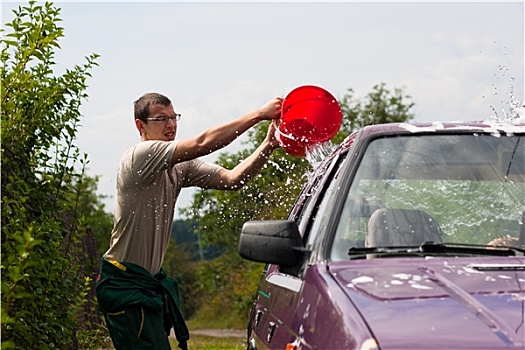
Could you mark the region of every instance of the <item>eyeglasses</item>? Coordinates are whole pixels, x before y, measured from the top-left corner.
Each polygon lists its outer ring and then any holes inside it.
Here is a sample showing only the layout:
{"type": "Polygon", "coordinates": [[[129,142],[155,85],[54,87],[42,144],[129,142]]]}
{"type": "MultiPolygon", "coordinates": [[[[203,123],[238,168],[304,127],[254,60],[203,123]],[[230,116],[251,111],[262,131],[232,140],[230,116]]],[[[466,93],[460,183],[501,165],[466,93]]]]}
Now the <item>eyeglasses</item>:
{"type": "Polygon", "coordinates": [[[180,120],[181,116],[181,114],[177,113],[173,115],[175,116],[161,116],[157,117],[147,118],[144,120],[151,121],[156,121],[166,123],[168,123],[169,120],[178,121],[180,120]]]}

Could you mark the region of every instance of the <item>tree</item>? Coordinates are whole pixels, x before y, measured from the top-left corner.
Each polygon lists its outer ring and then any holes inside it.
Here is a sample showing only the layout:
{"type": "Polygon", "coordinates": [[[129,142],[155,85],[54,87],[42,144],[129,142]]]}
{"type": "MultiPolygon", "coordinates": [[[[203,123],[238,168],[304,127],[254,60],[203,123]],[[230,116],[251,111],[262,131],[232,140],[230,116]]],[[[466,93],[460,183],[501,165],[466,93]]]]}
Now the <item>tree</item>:
{"type": "Polygon", "coordinates": [[[81,271],[86,258],[83,251],[86,233],[82,199],[89,198],[83,193],[90,180],[83,174],[88,161],[73,143],[81,116],[79,110],[82,101],[86,99],[86,81],[96,63],[97,54],[88,55],[84,64],[67,70],[57,77],[53,71],[55,50],[60,48],[58,41],[63,35],[63,28],[58,26],[60,10],[47,3],[42,6],[31,0],[28,6],[18,7],[12,22],[6,25],[13,30],[2,37],[1,106],[1,138],[2,193],[1,234],[2,348],[45,349],[75,349],[86,347],[93,339],[80,329],[78,322],[92,279],[81,271]]]}
{"type": "Polygon", "coordinates": [[[78,211],[82,214],[84,221],[83,227],[89,230],[93,233],[95,244],[96,257],[101,257],[107,250],[109,246],[110,236],[113,226],[113,215],[106,213],[103,201],[106,196],[97,194],[99,176],[91,177],[84,176],[83,181],[77,185],[77,190],[80,194],[78,200],[78,211]]]}
{"type": "Polygon", "coordinates": [[[167,247],[163,263],[163,268],[168,276],[176,279],[179,285],[179,291],[181,296],[180,300],[183,314],[185,318],[191,318],[194,314],[200,301],[200,293],[196,292],[197,285],[196,274],[196,263],[193,261],[192,252],[186,248],[185,244],[180,245],[172,238],[167,247]]]}
{"type": "MultiPolygon", "coordinates": [[[[254,272],[254,264],[243,260],[237,255],[238,238],[243,224],[248,220],[267,219],[285,219],[313,168],[306,159],[291,157],[282,150],[277,150],[272,155],[269,161],[259,174],[245,187],[237,191],[201,190],[195,193],[192,204],[187,208],[182,209],[182,214],[196,224],[195,229],[205,244],[224,246],[228,256],[212,264],[202,265],[199,273],[204,276],[217,275],[225,276],[226,271],[230,271],[232,265],[247,282],[246,273],[257,280],[261,273],[254,272]]],[[[403,94],[403,90],[398,88],[392,93],[382,84],[374,86],[371,92],[364,99],[357,99],[352,88],[340,101],[344,121],[339,132],[331,142],[337,144],[358,128],[371,124],[408,121],[414,117],[410,111],[414,104],[409,96],[403,94]]],[[[207,287],[202,290],[208,293],[211,299],[220,294],[224,304],[224,296],[238,296],[229,301],[239,310],[241,316],[246,314],[256,281],[239,285],[230,273],[231,279],[225,278],[221,280],[214,279],[212,284],[201,282],[207,287]]],[[[259,124],[248,132],[247,148],[235,154],[224,153],[220,154],[217,163],[227,168],[232,168],[256,149],[267,133],[268,122],[259,124]]]]}
{"type": "Polygon", "coordinates": [[[367,94],[364,98],[360,99],[356,98],[354,90],[350,87],[347,92],[339,102],[344,116],[340,132],[332,141],[338,143],[355,130],[365,126],[384,123],[405,122],[412,120],[415,116],[410,110],[415,106],[411,96],[404,94],[402,88],[395,88],[393,92],[387,89],[385,83],[381,83],[373,86],[372,91],[367,94]]]}

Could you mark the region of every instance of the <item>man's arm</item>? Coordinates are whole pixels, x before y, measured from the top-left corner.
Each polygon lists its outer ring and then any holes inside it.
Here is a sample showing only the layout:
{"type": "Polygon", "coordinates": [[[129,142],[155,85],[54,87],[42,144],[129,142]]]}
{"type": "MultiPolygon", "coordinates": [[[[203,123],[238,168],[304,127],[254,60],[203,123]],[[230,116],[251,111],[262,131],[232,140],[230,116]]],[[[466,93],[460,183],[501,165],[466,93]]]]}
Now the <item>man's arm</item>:
{"type": "Polygon", "coordinates": [[[173,156],[173,164],[197,158],[211,153],[228,145],[247,130],[261,121],[275,119],[279,118],[281,113],[282,98],[276,97],[261,107],[235,120],[219,126],[208,129],[195,137],[181,140],[178,144],[173,156]]]}
{"type": "Polygon", "coordinates": [[[206,186],[207,189],[230,190],[237,190],[241,188],[260,172],[262,168],[267,162],[273,150],[279,147],[279,144],[275,137],[275,132],[276,130],[272,122],[268,130],[267,136],[265,139],[254,152],[240,163],[233,170],[222,169],[217,172],[206,186]]]}

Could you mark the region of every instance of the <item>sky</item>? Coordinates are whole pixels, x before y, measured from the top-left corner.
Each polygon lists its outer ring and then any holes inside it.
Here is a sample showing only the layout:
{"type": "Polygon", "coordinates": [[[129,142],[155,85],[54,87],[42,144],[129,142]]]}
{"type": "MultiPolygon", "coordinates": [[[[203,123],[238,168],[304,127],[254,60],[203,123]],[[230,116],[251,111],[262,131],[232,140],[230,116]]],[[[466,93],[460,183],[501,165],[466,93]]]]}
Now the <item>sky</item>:
{"type": "MultiPolygon", "coordinates": [[[[524,102],[524,2],[225,2],[144,2],[104,1],[86,2],[56,1],[55,6],[60,8],[65,37],[60,40],[61,49],[56,52],[56,74],[63,74],[64,70],[85,63],[85,57],[93,53],[101,55],[88,81],[88,99],[81,108],[82,122],[76,144],[89,158],[88,175],[99,176],[99,194],[107,196],[104,202],[107,212],[113,212],[118,163],[124,151],[140,141],[133,120],[133,102],[144,93],[154,91],[167,95],[182,118],[179,122],[177,139],[194,136],[205,129],[234,119],[262,105],[277,95],[283,97],[294,88],[304,85],[317,85],[327,89],[339,100],[351,87],[358,98],[366,96],[376,84],[385,83],[387,89],[401,88],[415,101],[415,122],[474,120],[485,120],[512,114],[512,106],[524,102]]],[[[12,10],[29,2],[3,0],[2,5],[2,28],[13,19],[12,10]]],[[[195,189],[183,189],[177,207],[176,218],[180,217],[178,209],[189,205],[195,189]]],[[[241,138],[222,151],[235,152],[242,148],[241,138]]],[[[203,158],[210,162],[215,161],[217,153],[203,158]]]]}

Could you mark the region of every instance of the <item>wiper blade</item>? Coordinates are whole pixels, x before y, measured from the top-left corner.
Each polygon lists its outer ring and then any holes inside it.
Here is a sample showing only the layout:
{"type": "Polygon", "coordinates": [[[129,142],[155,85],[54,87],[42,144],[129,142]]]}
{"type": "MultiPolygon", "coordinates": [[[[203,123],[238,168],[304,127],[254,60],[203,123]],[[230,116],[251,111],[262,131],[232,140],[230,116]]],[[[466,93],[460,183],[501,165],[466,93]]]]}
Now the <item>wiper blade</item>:
{"type": "Polygon", "coordinates": [[[516,256],[516,252],[520,252],[525,255],[525,250],[520,248],[508,246],[499,246],[481,245],[457,243],[446,243],[424,242],[419,248],[422,253],[453,253],[477,255],[506,256],[516,256]]]}
{"type": "Polygon", "coordinates": [[[352,256],[356,256],[369,254],[380,255],[396,254],[409,253],[420,253],[419,246],[386,246],[384,247],[353,247],[349,248],[348,255],[352,256]]]}
{"type": "Polygon", "coordinates": [[[351,247],[348,251],[348,256],[357,257],[370,254],[377,256],[387,255],[414,254],[450,254],[475,255],[506,256],[516,256],[516,252],[523,253],[519,255],[525,255],[525,249],[507,246],[494,246],[454,243],[444,243],[426,242],[419,246],[384,246],[376,247],[351,247]]]}

